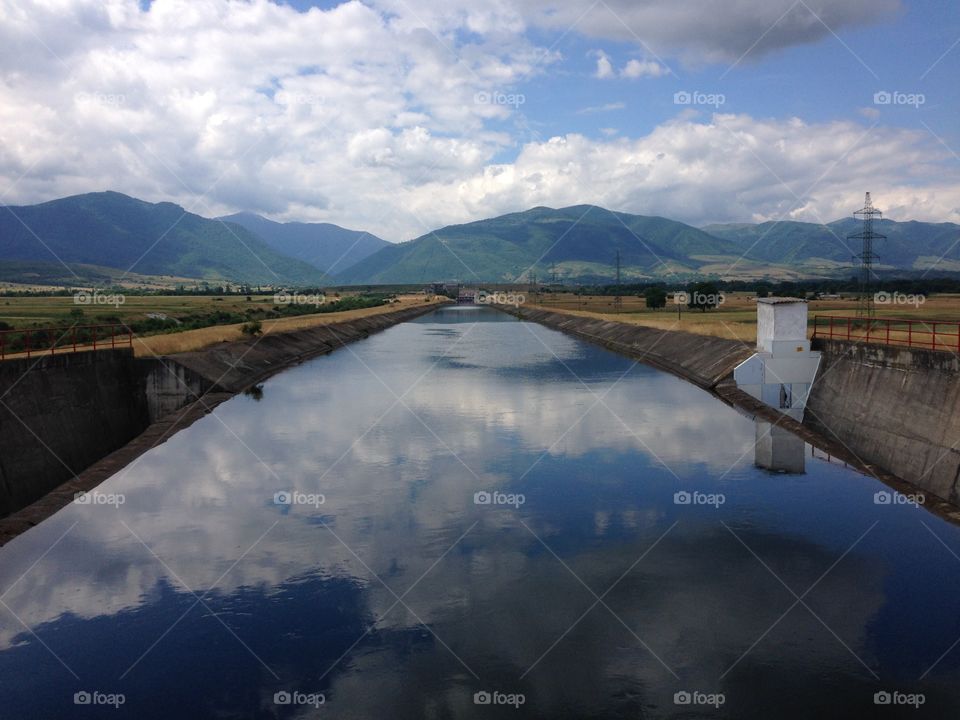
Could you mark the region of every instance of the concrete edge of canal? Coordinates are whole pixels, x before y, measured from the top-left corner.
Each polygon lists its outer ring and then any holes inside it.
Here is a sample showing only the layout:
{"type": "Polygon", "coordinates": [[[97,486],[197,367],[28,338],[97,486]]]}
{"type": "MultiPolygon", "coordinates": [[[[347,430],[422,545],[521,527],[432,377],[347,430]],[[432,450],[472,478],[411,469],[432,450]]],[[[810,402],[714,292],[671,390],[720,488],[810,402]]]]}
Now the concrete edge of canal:
{"type": "Polygon", "coordinates": [[[733,369],[755,351],[740,341],[648,327],[540,309],[496,305],[497,309],[585,340],[683,378],[716,395],[727,404],[792,432],[832,458],[874,477],[903,494],[925,493],[925,507],[944,519],[960,524],[960,391],[960,358],[952,352],[823,340],[815,340],[814,347],[823,354],[823,364],[812,387],[803,423],[763,404],[738,388],[732,377],[733,369]]]}
{"type": "Polygon", "coordinates": [[[203,350],[151,358],[135,358],[131,349],[79,352],[0,362],[0,513],[0,547],[73,501],[77,493],[88,491],[131,464],[143,454],[213,410],[219,404],[287,368],[442,307],[433,303],[299,330],[273,333],[249,340],[217,344],[203,350]]]}

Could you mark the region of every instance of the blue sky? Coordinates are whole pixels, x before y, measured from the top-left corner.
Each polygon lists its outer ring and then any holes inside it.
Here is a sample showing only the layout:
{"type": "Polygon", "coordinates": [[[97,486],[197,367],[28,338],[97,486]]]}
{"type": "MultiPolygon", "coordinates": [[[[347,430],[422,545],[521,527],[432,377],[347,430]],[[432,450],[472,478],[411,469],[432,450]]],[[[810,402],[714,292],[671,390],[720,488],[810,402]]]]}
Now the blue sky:
{"type": "Polygon", "coordinates": [[[549,0],[375,0],[325,3],[213,0],[56,0],[52,5],[27,0],[0,6],[0,203],[32,203],[79,192],[113,189],[150,200],[171,200],[205,216],[247,209],[277,219],[326,221],[373,231],[392,241],[411,238],[433,228],[542,205],[599,204],[616,210],[669,216],[694,224],[785,219],[829,221],[850,213],[869,189],[890,218],[960,221],[960,12],[955,3],[915,0],[549,0]],[[693,103],[677,104],[677,93],[689,93],[693,103]],[[889,104],[874,102],[881,92],[891,93],[889,104]]]}

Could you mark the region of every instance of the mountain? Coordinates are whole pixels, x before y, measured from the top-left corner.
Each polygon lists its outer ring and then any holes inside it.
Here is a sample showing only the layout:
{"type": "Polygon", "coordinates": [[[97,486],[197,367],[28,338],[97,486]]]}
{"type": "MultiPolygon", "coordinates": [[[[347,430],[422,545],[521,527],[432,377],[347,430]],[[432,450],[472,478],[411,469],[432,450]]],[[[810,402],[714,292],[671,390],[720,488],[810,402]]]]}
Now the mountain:
{"type": "Polygon", "coordinates": [[[219,219],[241,225],[257,235],[276,251],[311,264],[316,268],[331,274],[342,272],[363,259],[391,244],[367,232],[346,229],[336,225],[327,223],[275,222],[254,213],[242,212],[219,219]]]}
{"type": "MultiPolygon", "coordinates": [[[[791,221],[777,223],[709,225],[702,230],[736,244],[749,260],[810,267],[819,262],[849,267],[853,256],[861,252],[861,241],[846,238],[850,234],[862,232],[862,223],[853,218],[845,218],[826,225],[791,221]]],[[[877,240],[874,245],[879,267],[916,270],[927,270],[932,267],[944,271],[960,271],[960,225],[952,223],[901,222],[885,219],[874,223],[875,231],[888,237],[884,240],[877,240]]]]}
{"type": "Polygon", "coordinates": [[[695,272],[703,264],[739,255],[738,245],[685,224],[660,217],[651,217],[615,212],[594,206],[582,205],[558,209],[542,207],[466,224],[445,227],[408,242],[385,247],[338,275],[337,281],[344,284],[415,283],[459,278],[465,281],[509,281],[527,278],[532,271],[545,279],[554,269],[561,278],[610,277],[619,250],[622,278],[631,279],[695,272]]]}
{"type": "Polygon", "coordinates": [[[189,278],[222,279],[240,282],[271,284],[321,284],[324,275],[308,263],[280,254],[243,226],[200,217],[170,202],[150,203],[115,192],[98,192],[59,199],[35,205],[0,207],[0,261],[57,261],[67,264],[85,264],[133,271],[142,275],[171,275],[189,278]]]}

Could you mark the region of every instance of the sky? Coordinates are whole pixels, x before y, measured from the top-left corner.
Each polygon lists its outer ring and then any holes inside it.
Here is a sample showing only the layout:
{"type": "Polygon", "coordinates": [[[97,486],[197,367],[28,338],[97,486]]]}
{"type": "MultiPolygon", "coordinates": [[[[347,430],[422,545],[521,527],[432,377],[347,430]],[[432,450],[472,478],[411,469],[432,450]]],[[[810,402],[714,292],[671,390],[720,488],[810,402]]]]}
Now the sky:
{"type": "Polygon", "coordinates": [[[695,225],[791,219],[825,223],[852,214],[871,190],[875,204],[891,219],[960,222],[960,5],[953,0],[381,0],[318,3],[257,0],[0,0],[0,204],[30,204],[91,191],[113,190],[151,201],[171,201],[206,217],[249,210],[277,220],[325,221],[402,242],[438,228],[544,205],[554,207],[591,203],[619,211],[665,216],[695,225]]]}

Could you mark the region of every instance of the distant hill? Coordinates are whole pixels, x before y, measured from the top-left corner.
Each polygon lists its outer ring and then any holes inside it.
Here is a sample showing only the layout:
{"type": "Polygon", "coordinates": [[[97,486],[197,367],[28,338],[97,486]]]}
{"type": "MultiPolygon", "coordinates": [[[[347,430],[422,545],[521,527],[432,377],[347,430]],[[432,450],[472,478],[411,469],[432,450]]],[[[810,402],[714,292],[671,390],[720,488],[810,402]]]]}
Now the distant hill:
{"type": "Polygon", "coordinates": [[[257,235],[274,249],[284,254],[308,263],[318,269],[333,274],[342,272],[379,250],[389,245],[389,243],[367,232],[346,229],[336,225],[327,223],[275,222],[256,214],[244,212],[222,217],[222,220],[241,225],[257,235]]]}
{"type": "Polygon", "coordinates": [[[164,275],[268,284],[321,284],[324,275],[308,263],[288,257],[276,251],[256,235],[240,225],[199,217],[172,203],[150,203],[115,192],[98,192],[69,197],[29,206],[0,207],[0,261],[61,261],[67,265],[82,264],[127,270],[146,275],[164,275]]]}
{"type": "Polygon", "coordinates": [[[582,205],[559,209],[541,207],[466,224],[445,227],[411,241],[383,248],[339,274],[337,280],[343,284],[412,283],[459,278],[465,282],[522,280],[534,271],[544,280],[554,269],[560,277],[610,276],[619,249],[623,279],[694,273],[702,265],[720,258],[735,259],[739,253],[737,244],[674,220],[615,212],[594,206],[582,205]]]}
{"type": "MultiPolygon", "coordinates": [[[[749,260],[810,267],[819,259],[847,265],[851,264],[852,256],[860,252],[860,243],[856,240],[848,240],[847,236],[861,231],[863,225],[852,217],[824,225],[790,221],[777,223],[709,225],[702,230],[736,244],[749,260]]],[[[875,230],[888,238],[874,244],[880,267],[916,270],[926,270],[932,267],[945,272],[960,270],[960,225],[952,223],[900,222],[885,219],[875,223],[875,230]]]]}

